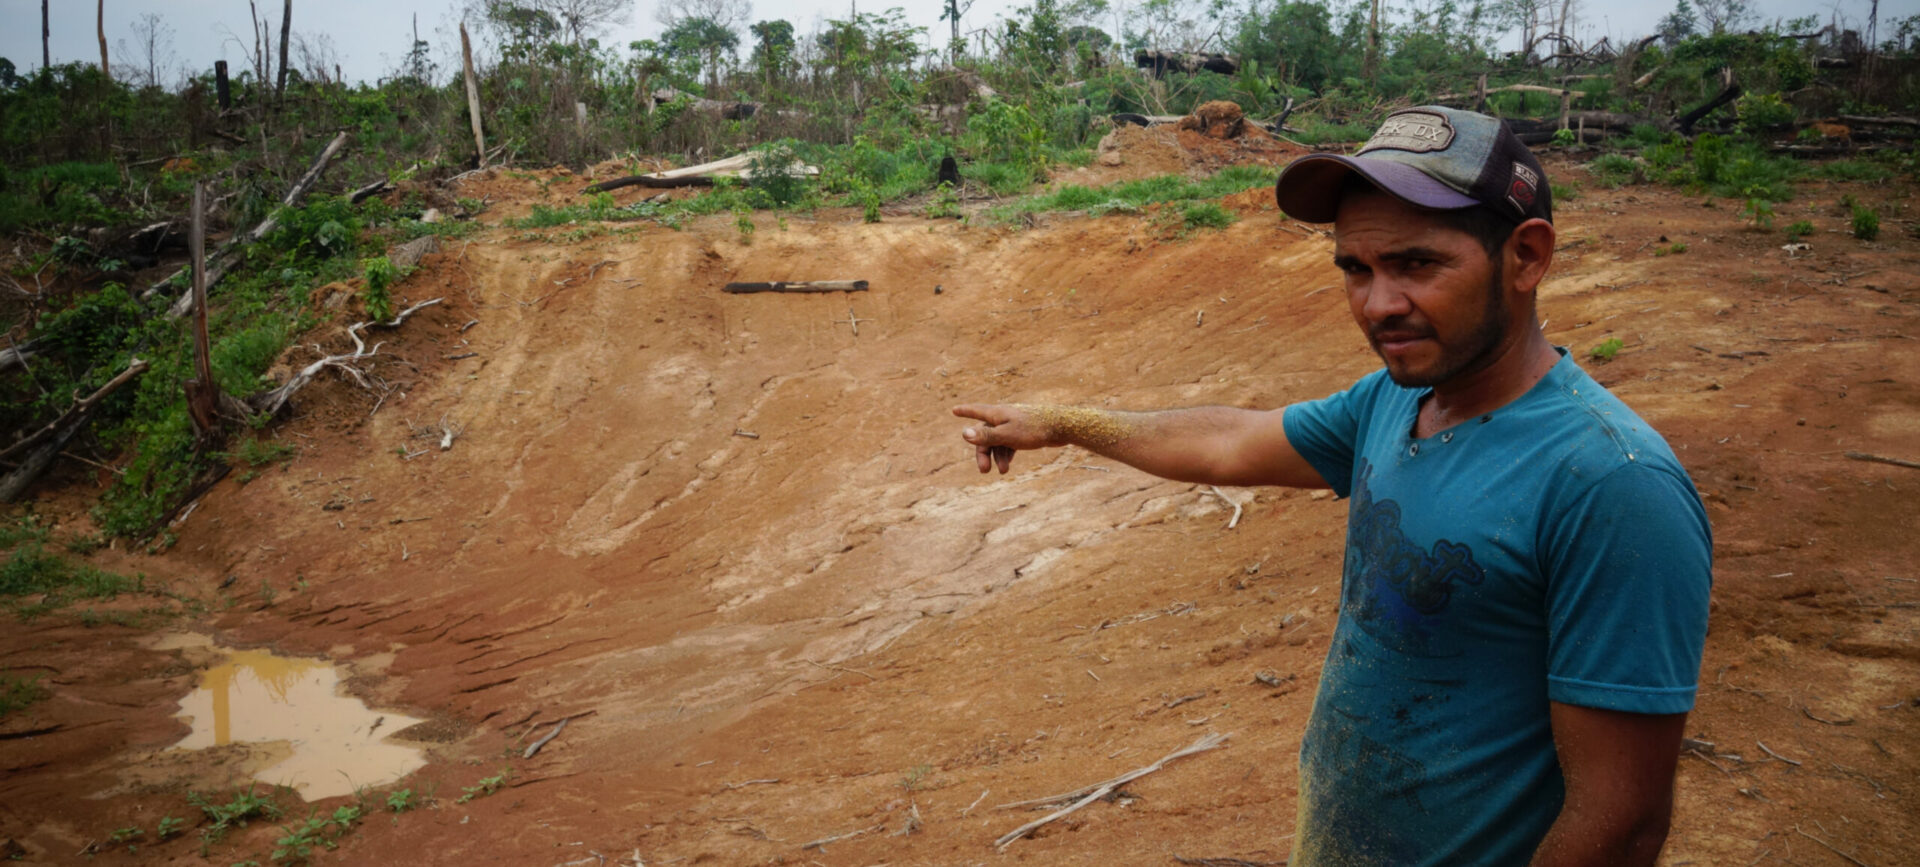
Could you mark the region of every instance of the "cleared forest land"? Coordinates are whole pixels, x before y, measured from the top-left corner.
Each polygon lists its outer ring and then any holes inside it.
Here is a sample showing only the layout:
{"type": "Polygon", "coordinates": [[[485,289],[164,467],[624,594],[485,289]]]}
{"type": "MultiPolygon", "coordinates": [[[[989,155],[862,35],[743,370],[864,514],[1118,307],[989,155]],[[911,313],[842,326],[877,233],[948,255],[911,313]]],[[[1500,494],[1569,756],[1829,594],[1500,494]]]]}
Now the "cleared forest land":
{"type": "MultiPolygon", "coordinates": [[[[1279,215],[1266,188],[1228,196],[1229,228],[1180,230],[1157,214],[1045,214],[998,225],[846,211],[694,219],[678,231],[647,223],[519,229],[497,225],[559,195],[553,172],[475,174],[456,193],[491,201],[484,229],[445,243],[392,291],[398,305],[445,298],[390,332],[371,370],[397,388],[383,398],[329,371],[276,433],[296,454],[250,478],[221,481],[175,529],[179,542],[161,557],[98,551],[96,564],[148,574],[213,607],[194,627],[232,645],[327,657],[353,667],[346,687],[375,707],[429,720],[404,734],[431,758],[406,784],[421,803],[391,821],[363,821],[323,858],[336,863],[818,863],[822,864],[1167,863],[1181,857],[1282,861],[1294,823],[1295,754],[1337,609],[1346,504],[1323,493],[1206,489],[1158,480],[1078,451],[1045,454],[1004,477],[980,477],[948,406],[1005,398],[1140,407],[1209,403],[1272,406],[1338,390],[1378,364],[1351,323],[1325,234],[1279,215]],[[999,806],[1067,792],[1148,764],[1210,732],[1232,736],[996,852],[994,839],[1040,814],[999,806]],[[724,295],[727,281],[867,279],[861,293],[724,295]],[[525,749],[564,718],[568,727],[530,759],[525,749]]],[[[1558,205],[1561,250],[1541,303],[1548,334],[1666,435],[1702,492],[1715,528],[1714,611],[1667,863],[1855,863],[1900,864],[1920,841],[1911,781],[1920,778],[1920,536],[1914,533],[1916,470],[1856,456],[1920,459],[1920,242],[1895,219],[1874,244],[1840,232],[1839,187],[1809,186],[1777,217],[1821,226],[1798,251],[1695,197],[1655,186],[1605,190],[1573,163],[1548,168],[1583,193],[1558,205]]],[[[254,755],[167,752],[188,730],[173,714],[194,680],[186,651],[147,649],[151,628],[53,618],[10,624],[0,643],[9,670],[43,672],[50,697],[9,718],[0,734],[0,824],[32,861],[67,862],[92,844],[96,862],[201,863],[200,812],[185,795],[243,788],[254,755]],[[187,816],[186,833],[129,847],[111,832],[187,816]]],[[[263,859],[286,830],[258,822],[211,845],[215,860],[263,859]]],[[[94,479],[65,466],[70,493],[42,498],[41,516],[81,522],[94,479]]],[[[335,325],[287,353],[293,368],[351,347],[335,325]]],[[[1915,191],[1897,182],[1853,194],[1891,215],[1915,191]]]]}

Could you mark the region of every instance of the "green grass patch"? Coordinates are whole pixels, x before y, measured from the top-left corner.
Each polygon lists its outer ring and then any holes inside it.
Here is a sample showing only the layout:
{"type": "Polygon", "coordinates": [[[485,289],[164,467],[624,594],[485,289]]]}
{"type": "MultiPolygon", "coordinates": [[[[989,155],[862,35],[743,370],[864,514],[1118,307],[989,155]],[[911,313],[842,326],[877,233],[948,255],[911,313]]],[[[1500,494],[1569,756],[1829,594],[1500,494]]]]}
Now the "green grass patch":
{"type": "Polygon", "coordinates": [[[0,718],[25,708],[49,696],[49,692],[39,684],[38,678],[0,675],[0,718]]]}
{"type": "MultiPolygon", "coordinates": [[[[1232,166],[1207,178],[1196,180],[1177,175],[1164,175],[1095,188],[1073,185],[1065,185],[1049,193],[1024,198],[987,210],[988,219],[1003,221],[1016,218],[1023,214],[1062,211],[1085,211],[1091,213],[1135,212],[1150,205],[1216,199],[1257,187],[1270,186],[1274,181],[1274,169],[1252,166],[1232,166]]],[[[1199,218],[1218,220],[1216,216],[1209,215],[1199,218]]],[[[1231,214],[1220,209],[1229,218],[1226,223],[1231,224],[1231,214]]]]}
{"type": "Polygon", "coordinates": [[[146,587],[144,576],[127,576],[95,568],[48,550],[41,541],[27,541],[13,547],[0,569],[0,603],[24,617],[31,617],[57,609],[77,600],[88,599],[111,599],[123,593],[144,591],[146,587]],[[38,603],[24,604],[21,597],[40,596],[38,603]]]}

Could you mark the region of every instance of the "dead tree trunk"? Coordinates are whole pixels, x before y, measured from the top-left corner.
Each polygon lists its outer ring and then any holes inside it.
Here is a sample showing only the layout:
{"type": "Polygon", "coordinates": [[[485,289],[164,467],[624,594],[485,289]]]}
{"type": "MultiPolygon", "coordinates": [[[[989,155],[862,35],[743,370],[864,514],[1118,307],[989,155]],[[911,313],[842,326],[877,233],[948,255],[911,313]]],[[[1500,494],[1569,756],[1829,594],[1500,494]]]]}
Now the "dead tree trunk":
{"type": "Polygon", "coordinates": [[[104,0],[98,0],[97,9],[97,31],[100,54],[100,66],[103,76],[111,77],[108,53],[108,45],[104,27],[104,0]]]}
{"type": "Polygon", "coordinates": [[[215,83],[218,106],[223,112],[231,108],[231,89],[227,61],[218,59],[215,63],[215,83]]]}
{"type": "Polygon", "coordinates": [[[485,168],[486,152],[477,83],[474,70],[469,36],[463,20],[459,28],[461,40],[464,78],[472,130],[476,146],[476,168],[485,168]]]}
{"type": "Polygon", "coordinates": [[[0,478],[0,503],[13,502],[47,469],[67,444],[88,423],[102,401],[113,392],[146,370],[149,366],[146,361],[134,358],[126,369],[86,398],[79,400],[56,420],[35,434],[0,452],[0,462],[17,455],[24,455],[17,467],[0,478]]]}
{"type": "Polygon", "coordinates": [[[42,0],[42,26],[43,70],[50,69],[50,50],[49,46],[50,36],[48,5],[48,0],[42,0]]]}
{"type": "Polygon", "coordinates": [[[285,0],[281,25],[278,65],[275,88],[275,97],[276,105],[283,97],[288,72],[287,63],[289,44],[292,0],[285,0]]]}
{"type": "Polygon", "coordinates": [[[1738,98],[1741,93],[1741,88],[1734,80],[1732,71],[1730,67],[1722,69],[1724,88],[1722,92],[1709,101],[1679,117],[1675,121],[1675,128],[1684,135],[1691,136],[1693,132],[1693,126],[1699,121],[1715,110],[1738,98]]]}
{"type": "Polygon", "coordinates": [[[218,390],[211,372],[209,339],[207,321],[204,208],[204,182],[196,182],[193,191],[190,238],[192,279],[191,296],[194,313],[193,332],[195,355],[195,376],[184,385],[189,415],[195,429],[197,444],[202,447],[210,445],[220,431],[218,390]]]}
{"type": "MultiPolygon", "coordinates": [[[[206,273],[206,285],[211,288],[238,261],[240,249],[246,245],[260,240],[277,228],[278,222],[277,215],[267,218],[246,233],[235,237],[209,258],[206,273]]],[[[306,173],[291,187],[280,203],[284,207],[292,207],[316,183],[349,139],[349,133],[342,131],[329,143],[306,173]]],[[[191,277],[190,269],[183,269],[156,283],[142,293],[143,300],[171,287],[180,277],[191,277]]],[[[190,290],[169,308],[167,315],[175,319],[191,311],[193,304],[193,294],[190,290]]]]}

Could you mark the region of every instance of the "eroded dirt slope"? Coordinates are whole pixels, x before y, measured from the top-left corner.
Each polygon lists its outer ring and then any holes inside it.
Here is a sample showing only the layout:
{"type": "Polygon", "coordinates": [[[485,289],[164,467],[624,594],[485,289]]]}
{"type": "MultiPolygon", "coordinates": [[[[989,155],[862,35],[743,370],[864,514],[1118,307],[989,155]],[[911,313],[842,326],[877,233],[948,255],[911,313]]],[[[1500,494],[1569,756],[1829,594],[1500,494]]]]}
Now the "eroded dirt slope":
{"type": "MultiPolygon", "coordinates": [[[[400,288],[409,301],[446,296],[391,337],[379,375],[402,386],[381,402],[341,381],[309,391],[282,433],[300,455],[248,484],[223,483],[192,513],[164,558],[102,557],[153,573],[238,603],[204,623],[228,641],[356,661],[355,690],[377,704],[435,720],[413,735],[434,751],[412,786],[438,793],[435,808],[364,824],[326,858],[343,863],[564,863],[595,857],[662,863],[1172,863],[1171,855],[1281,860],[1293,827],[1294,756],[1335,613],[1346,503],[1302,492],[1204,489],[1156,480],[1076,450],[1020,459],[1009,477],[979,477],[947,407],[969,400],[1073,401],[1134,407],[1211,403],[1270,406],[1332,392],[1378,365],[1349,320],[1326,236],[1280,216],[1257,190],[1229,200],[1243,219],[1228,230],[1168,239],[1151,217],[1049,217],[1024,230],[828,213],[740,235],[728,220],[604,232],[490,230],[448,245],[400,288]],[[1190,756],[998,854],[991,841],[1036,814],[996,806],[1067,791],[1148,763],[1208,732],[1231,733],[1225,749],[1190,756]],[[873,290],[848,295],[724,295],[727,280],[859,279],[873,290]],[[514,773],[501,793],[456,805],[458,790],[506,766],[514,773]],[[529,726],[578,714],[558,739],[524,761],[529,726]]],[[[1874,865],[1899,863],[1918,841],[1911,781],[1920,770],[1914,470],[1846,458],[1845,451],[1920,458],[1917,246],[1896,219],[1877,245],[1825,232],[1798,258],[1696,199],[1642,188],[1588,194],[1561,207],[1562,257],[1542,298],[1550,336],[1581,351],[1616,336],[1625,348],[1589,369],[1668,435],[1707,500],[1716,531],[1715,609],[1693,734],[1715,746],[1683,759],[1669,863],[1842,863],[1820,840],[1874,865]]],[[[0,641],[6,666],[51,671],[56,694],[7,729],[60,728],[0,742],[0,834],[55,862],[132,820],[184,814],[183,792],[224,782],[247,757],[229,755],[153,775],[186,727],[169,717],[193,678],[174,653],[140,650],[133,630],[47,622],[13,626],[0,641]]],[[[95,858],[199,863],[195,843],[183,840],[95,858]]],[[[532,182],[483,178],[505,211],[543,194],[532,182]]],[[[214,858],[264,852],[276,831],[229,837],[214,858]]],[[[1792,206],[1833,227],[1832,190],[1811,190],[1792,206]]],[[[1903,190],[1854,191],[1888,203],[1903,190]]]]}

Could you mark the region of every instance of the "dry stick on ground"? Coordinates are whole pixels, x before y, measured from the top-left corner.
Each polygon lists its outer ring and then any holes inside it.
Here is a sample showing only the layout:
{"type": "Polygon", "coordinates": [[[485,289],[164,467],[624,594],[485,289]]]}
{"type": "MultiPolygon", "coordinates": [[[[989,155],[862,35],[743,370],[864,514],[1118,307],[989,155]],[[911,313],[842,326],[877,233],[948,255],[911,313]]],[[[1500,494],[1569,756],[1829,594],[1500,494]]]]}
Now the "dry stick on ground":
{"type": "Polygon", "coordinates": [[[1233,513],[1226,529],[1231,530],[1236,528],[1238,522],[1242,516],[1243,508],[1241,504],[1226,494],[1217,486],[1210,486],[1211,492],[1232,507],[1233,513]]]}
{"type": "Polygon", "coordinates": [[[11,502],[45,471],[73,437],[86,425],[101,402],[114,391],[148,369],[148,362],[134,357],[126,369],[84,399],[80,399],[59,417],[41,430],[0,452],[0,461],[18,454],[25,455],[16,469],[0,478],[0,502],[11,502]]]}
{"type": "Polygon", "coordinates": [[[1178,863],[1200,867],[1285,867],[1289,861],[1253,861],[1229,857],[1211,857],[1189,858],[1174,854],[1172,856],[1178,863]]]}
{"type": "Polygon", "coordinates": [[[364,375],[358,368],[352,366],[351,362],[376,356],[382,344],[377,343],[369,350],[360,334],[361,330],[371,326],[391,328],[399,325],[418,310],[441,303],[445,298],[436,298],[410,307],[388,322],[360,322],[348,328],[347,333],[355,345],[355,352],[328,356],[316,343],[313,348],[324,355],[321,359],[304,368],[285,384],[275,389],[254,396],[247,401],[255,410],[271,416],[277,414],[287,403],[293,394],[302,388],[327,367],[336,367],[348,373],[362,386],[366,386],[364,375]]]}
{"type": "Polygon", "coordinates": [[[1920,462],[1849,450],[1844,453],[1845,457],[1855,460],[1882,463],[1913,469],[1920,469],[1920,462]]]}
{"type": "Polygon", "coordinates": [[[1095,801],[1105,797],[1124,784],[1162,769],[1170,761],[1197,753],[1217,748],[1229,738],[1231,734],[1208,733],[1187,747],[1169,754],[1154,763],[1103,782],[1067,793],[1046,798],[1000,805],[998,809],[1055,802],[1078,797],[1072,804],[1019,827],[995,840],[996,848],[1002,848],[1040,827],[1070,814],[1095,801]]]}
{"type": "Polygon", "coordinates": [[[884,829],[884,822],[870,827],[811,841],[802,845],[801,849],[821,848],[828,844],[884,829]]]}
{"type": "Polygon", "coordinates": [[[558,736],[571,719],[562,719],[555,726],[553,730],[530,745],[523,753],[523,759],[531,759],[546,745],[558,736]]]}
{"type": "Polygon", "coordinates": [[[1756,741],[1757,745],[1770,756],[1783,762],[1796,766],[1801,766],[1802,762],[1788,758],[1777,753],[1762,742],[1756,741]]]}
{"type": "Polygon", "coordinates": [[[1859,867],[1872,867],[1865,862],[1839,849],[1821,838],[1812,835],[1795,826],[1794,832],[1819,844],[1855,865],[1859,867]]]}

